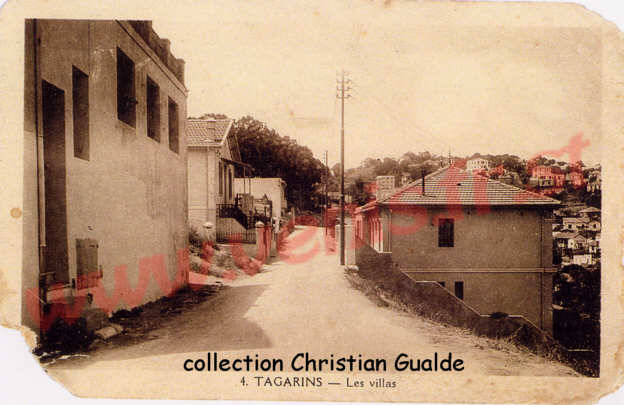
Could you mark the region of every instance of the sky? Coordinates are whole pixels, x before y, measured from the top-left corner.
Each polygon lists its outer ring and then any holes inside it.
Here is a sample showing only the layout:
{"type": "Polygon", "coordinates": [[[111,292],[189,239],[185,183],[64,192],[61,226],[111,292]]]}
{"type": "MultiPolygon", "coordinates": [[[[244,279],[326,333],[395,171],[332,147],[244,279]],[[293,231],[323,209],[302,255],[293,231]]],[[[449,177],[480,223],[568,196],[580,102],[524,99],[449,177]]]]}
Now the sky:
{"type": "Polygon", "coordinates": [[[518,23],[502,23],[498,9],[475,16],[468,12],[440,10],[435,5],[412,2],[373,2],[362,0],[349,0],[341,2],[281,2],[273,7],[266,2],[230,2],[228,7],[206,4],[201,12],[154,19],[154,28],[159,35],[171,39],[173,54],[186,60],[186,85],[189,90],[188,114],[193,117],[209,112],[226,114],[234,118],[251,115],[309,148],[320,160],[328,149],[330,166],[339,161],[340,129],[340,101],[336,97],[337,72],[345,68],[351,81],[350,97],[345,102],[345,167],[355,167],[366,158],[399,157],[407,151],[465,156],[475,153],[514,154],[527,158],[545,150],[562,148],[575,134],[582,133],[591,145],[583,151],[582,160],[593,164],[600,161],[601,44],[600,31],[590,26],[552,28],[557,22],[531,18],[518,8],[518,23]]]}

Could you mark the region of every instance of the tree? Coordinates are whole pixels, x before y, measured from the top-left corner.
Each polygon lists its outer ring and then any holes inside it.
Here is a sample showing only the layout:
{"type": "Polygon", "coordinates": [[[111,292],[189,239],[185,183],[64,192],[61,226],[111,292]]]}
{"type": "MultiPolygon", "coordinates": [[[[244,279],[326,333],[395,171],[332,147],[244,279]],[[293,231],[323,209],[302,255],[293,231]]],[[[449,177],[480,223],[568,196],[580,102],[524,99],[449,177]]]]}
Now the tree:
{"type": "Polygon", "coordinates": [[[572,264],[563,267],[556,275],[553,281],[554,291],[554,303],[577,313],[586,315],[593,319],[600,319],[600,265],[595,269],[590,270],[578,265],[572,264]]]}
{"type": "Polygon", "coordinates": [[[384,158],[382,162],[376,166],[374,172],[376,176],[395,175],[399,173],[399,165],[394,159],[386,157],[388,158],[384,158]]]}
{"type": "Polygon", "coordinates": [[[341,173],[340,174],[341,164],[339,163],[335,163],[331,168],[331,170],[334,176],[336,177],[340,177],[341,173]]]}
{"type": "Polygon", "coordinates": [[[254,175],[258,177],[281,177],[286,183],[286,197],[288,202],[301,210],[315,208],[315,201],[320,201],[316,194],[317,186],[322,180],[325,173],[325,167],[320,160],[315,158],[308,147],[298,145],[295,140],[281,135],[275,130],[269,127],[264,123],[250,116],[246,116],[234,121],[231,132],[238,140],[242,160],[254,167],[254,175]]]}
{"type": "Polygon", "coordinates": [[[351,185],[346,192],[352,196],[353,202],[360,206],[366,204],[371,198],[367,190],[366,183],[360,176],[351,185]]]}

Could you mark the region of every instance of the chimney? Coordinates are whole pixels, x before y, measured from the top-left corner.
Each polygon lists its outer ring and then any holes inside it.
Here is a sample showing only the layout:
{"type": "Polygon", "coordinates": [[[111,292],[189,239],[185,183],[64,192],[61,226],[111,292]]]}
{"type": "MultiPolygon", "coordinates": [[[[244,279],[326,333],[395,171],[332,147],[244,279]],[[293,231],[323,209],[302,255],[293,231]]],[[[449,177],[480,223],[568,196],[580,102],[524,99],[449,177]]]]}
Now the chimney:
{"type": "Polygon", "coordinates": [[[421,183],[421,187],[422,195],[425,195],[425,171],[423,168],[421,171],[422,180],[421,183]]]}
{"type": "Polygon", "coordinates": [[[211,119],[207,121],[207,127],[210,141],[214,141],[217,140],[216,137],[216,121],[211,119]]]}

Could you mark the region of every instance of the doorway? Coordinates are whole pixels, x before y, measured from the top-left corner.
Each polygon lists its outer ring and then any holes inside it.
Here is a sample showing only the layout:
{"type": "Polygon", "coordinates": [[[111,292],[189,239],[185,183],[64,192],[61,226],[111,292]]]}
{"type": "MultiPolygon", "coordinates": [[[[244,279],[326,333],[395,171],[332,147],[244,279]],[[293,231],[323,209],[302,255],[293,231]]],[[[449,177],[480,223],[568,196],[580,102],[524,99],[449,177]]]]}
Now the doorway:
{"type": "Polygon", "coordinates": [[[52,283],[62,283],[66,285],[69,281],[66,188],[65,112],[65,96],[64,91],[45,81],[42,81],[42,117],[45,194],[45,272],[55,274],[52,283]]]}

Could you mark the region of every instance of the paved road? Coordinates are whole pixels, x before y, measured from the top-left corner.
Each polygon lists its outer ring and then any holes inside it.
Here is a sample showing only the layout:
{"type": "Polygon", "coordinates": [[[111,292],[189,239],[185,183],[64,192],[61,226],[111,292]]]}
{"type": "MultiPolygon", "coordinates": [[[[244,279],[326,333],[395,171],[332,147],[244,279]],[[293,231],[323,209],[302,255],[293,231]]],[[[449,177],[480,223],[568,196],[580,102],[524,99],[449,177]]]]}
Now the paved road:
{"type": "Polygon", "coordinates": [[[461,330],[442,326],[409,314],[376,305],[360,291],[353,289],[343,275],[336,252],[326,252],[322,228],[299,227],[289,238],[290,246],[302,245],[264,267],[265,271],[253,277],[241,278],[231,283],[230,288],[222,290],[218,295],[174,318],[147,336],[145,341],[130,346],[104,348],[93,353],[89,358],[73,359],[55,364],[50,371],[75,368],[94,371],[103,368],[161,370],[181,365],[184,358],[205,358],[208,351],[218,351],[220,356],[233,358],[256,353],[263,357],[281,357],[288,360],[295,353],[307,351],[317,356],[342,355],[353,354],[388,359],[389,369],[398,353],[405,352],[416,358],[431,357],[434,352],[445,353],[452,352],[453,356],[464,360],[465,372],[498,375],[541,375],[570,376],[576,374],[570,368],[505,345],[495,345],[491,340],[479,338],[461,330]],[[318,253],[308,258],[305,253],[313,251],[318,253]]]}

